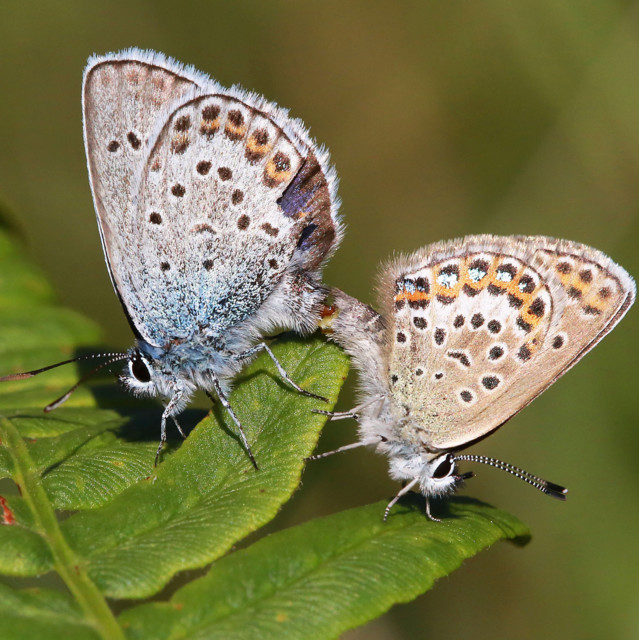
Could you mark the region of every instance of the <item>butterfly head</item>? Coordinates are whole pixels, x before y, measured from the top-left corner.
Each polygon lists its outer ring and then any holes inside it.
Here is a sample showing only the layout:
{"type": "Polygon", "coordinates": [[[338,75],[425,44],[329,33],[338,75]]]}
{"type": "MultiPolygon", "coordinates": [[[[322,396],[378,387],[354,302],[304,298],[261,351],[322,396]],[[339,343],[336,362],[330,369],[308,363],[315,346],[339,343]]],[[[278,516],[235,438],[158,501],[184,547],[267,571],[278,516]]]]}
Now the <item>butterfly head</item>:
{"type": "Polygon", "coordinates": [[[154,397],[159,396],[171,398],[178,393],[190,392],[189,386],[185,378],[175,374],[160,355],[152,354],[145,350],[141,344],[129,350],[125,366],[120,376],[120,380],[127,388],[137,395],[154,397]]]}
{"type": "Polygon", "coordinates": [[[455,459],[452,453],[448,453],[439,456],[433,459],[426,470],[426,474],[422,482],[427,483],[428,495],[444,495],[452,492],[466,479],[473,476],[471,474],[459,474],[455,463],[455,459]]]}
{"type": "Polygon", "coordinates": [[[413,481],[417,479],[422,494],[426,496],[441,497],[453,493],[460,484],[471,475],[467,474],[460,475],[457,471],[454,454],[450,453],[436,455],[424,453],[418,453],[413,450],[409,452],[407,448],[403,447],[395,452],[389,452],[390,476],[399,481],[413,481]]]}

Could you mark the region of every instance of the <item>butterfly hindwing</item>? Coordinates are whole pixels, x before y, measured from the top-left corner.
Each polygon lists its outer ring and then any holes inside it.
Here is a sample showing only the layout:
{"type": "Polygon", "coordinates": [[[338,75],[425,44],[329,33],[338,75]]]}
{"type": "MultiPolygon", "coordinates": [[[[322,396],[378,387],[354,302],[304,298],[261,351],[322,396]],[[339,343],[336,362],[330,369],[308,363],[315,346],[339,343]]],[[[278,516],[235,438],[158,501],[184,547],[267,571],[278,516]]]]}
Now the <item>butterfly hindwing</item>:
{"type": "MultiPolygon", "coordinates": [[[[314,145],[300,121],[290,119],[287,113],[259,96],[234,88],[227,90],[198,72],[155,54],[133,50],[93,60],[85,73],[85,135],[92,186],[104,248],[114,285],[134,328],[148,343],[158,346],[202,332],[213,336],[252,318],[290,269],[317,271],[336,246],[342,234],[337,217],[336,178],[325,153],[314,145]]],[[[299,314],[304,301],[284,291],[279,294],[277,320],[286,324],[287,317],[299,314]]],[[[276,323],[264,313],[263,325],[276,323]]]]}
{"type": "Polygon", "coordinates": [[[634,298],[634,284],[626,272],[600,252],[578,244],[543,238],[505,238],[482,236],[429,246],[390,269],[382,292],[387,312],[393,319],[385,339],[389,392],[398,420],[410,420],[427,448],[454,449],[466,446],[491,432],[530,402],[576,362],[619,321],[634,298]]]}

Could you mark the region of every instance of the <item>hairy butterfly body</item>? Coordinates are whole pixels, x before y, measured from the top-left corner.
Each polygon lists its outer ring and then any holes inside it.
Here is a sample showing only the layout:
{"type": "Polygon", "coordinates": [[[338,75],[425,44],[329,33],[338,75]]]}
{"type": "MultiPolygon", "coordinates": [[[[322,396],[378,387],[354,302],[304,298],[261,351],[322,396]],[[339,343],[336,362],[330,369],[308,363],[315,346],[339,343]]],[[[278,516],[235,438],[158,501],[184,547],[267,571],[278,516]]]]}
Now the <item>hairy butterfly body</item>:
{"type": "Polygon", "coordinates": [[[389,457],[391,477],[407,483],[395,500],[416,485],[427,498],[449,494],[465,478],[456,472],[456,460],[485,462],[515,474],[548,494],[563,498],[567,490],[498,460],[456,453],[492,433],[554,382],[616,326],[635,299],[635,283],[626,271],[599,251],[577,243],[544,237],[502,237],[485,235],[431,245],[384,267],[379,289],[382,314],[335,289],[333,305],[323,323],[329,334],[351,354],[361,382],[361,402],[354,410],[333,417],[355,417],[359,422],[360,442],[350,446],[370,445],[389,457]]]}

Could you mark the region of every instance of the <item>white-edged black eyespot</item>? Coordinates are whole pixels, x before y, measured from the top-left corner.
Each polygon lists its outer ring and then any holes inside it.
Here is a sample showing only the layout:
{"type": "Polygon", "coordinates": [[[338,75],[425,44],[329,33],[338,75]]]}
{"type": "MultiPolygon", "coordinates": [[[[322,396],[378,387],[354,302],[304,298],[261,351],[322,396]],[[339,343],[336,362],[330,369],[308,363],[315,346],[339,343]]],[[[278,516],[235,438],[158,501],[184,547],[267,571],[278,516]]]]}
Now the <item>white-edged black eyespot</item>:
{"type": "Polygon", "coordinates": [[[129,361],[131,375],[138,381],[141,383],[149,383],[151,380],[151,374],[147,365],[137,349],[129,361]]]}
{"type": "Polygon", "coordinates": [[[447,454],[434,470],[433,475],[433,479],[443,479],[451,475],[454,471],[454,458],[452,454],[447,454]]]}

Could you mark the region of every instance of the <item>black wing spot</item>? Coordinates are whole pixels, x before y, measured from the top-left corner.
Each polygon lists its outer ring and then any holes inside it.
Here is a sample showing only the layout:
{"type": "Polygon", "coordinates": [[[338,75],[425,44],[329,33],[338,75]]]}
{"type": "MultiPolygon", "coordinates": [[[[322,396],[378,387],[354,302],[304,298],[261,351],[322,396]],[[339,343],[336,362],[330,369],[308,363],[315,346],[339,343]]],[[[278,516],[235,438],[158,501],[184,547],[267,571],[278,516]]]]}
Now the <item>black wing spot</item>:
{"type": "Polygon", "coordinates": [[[127,138],[131,147],[135,150],[139,149],[141,145],[141,141],[140,140],[132,131],[127,134],[127,138]]]}

